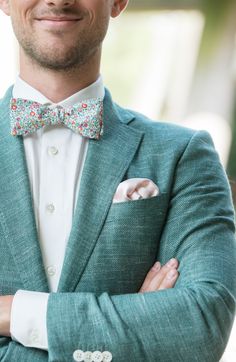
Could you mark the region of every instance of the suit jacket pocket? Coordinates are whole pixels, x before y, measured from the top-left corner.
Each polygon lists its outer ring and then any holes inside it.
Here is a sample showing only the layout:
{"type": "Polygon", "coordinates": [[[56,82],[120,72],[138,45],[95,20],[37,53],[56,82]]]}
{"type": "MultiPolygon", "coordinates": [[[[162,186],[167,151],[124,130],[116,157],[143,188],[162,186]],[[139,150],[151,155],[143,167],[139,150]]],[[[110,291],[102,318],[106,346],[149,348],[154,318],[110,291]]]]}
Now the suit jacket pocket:
{"type": "Polygon", "coordinates": [[[129,222],[131,218],[133,222],[137,222],[140,218],[141,223],[145,222],[145,219],[148,219],[153,216],[154,217],[160,216],[165,214],[166,212],[168,201],[168,197],[167,193],[163,193],[163,194],[153,197],[145,199],[116,203],[112,204],[106,219],[106,223],[112,222],[116,222],[120,220],[124,222],[127,220],[129,222]]]}
{"type": "Polygon", "coordinates": [[[148,199],[113,204],[111,207],[99,238],[90,259],[85,272],[80,282],[80,291],[92,291],[99,294],[104,291],[114,294],[130,293],[138,291],[148,271],[155,261],[159,245],[159,241],[168,205],[168,194],[162,194],[162,195],[148,199]]]}

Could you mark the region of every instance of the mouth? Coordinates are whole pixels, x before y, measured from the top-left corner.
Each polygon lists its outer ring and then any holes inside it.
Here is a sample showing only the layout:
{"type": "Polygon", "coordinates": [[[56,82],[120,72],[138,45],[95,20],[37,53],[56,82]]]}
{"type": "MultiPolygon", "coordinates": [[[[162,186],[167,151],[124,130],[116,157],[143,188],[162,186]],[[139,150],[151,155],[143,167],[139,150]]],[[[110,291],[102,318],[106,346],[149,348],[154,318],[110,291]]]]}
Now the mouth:
{"type": "Polygon", "coordinates": [[[83,19],[81,17],[65,16],[55,17],[57,16],[46,16],[48,17],[36,18],[36,19],[43,27],[50,28],[65,28],[70,27],[76,24],[83,19]]]}

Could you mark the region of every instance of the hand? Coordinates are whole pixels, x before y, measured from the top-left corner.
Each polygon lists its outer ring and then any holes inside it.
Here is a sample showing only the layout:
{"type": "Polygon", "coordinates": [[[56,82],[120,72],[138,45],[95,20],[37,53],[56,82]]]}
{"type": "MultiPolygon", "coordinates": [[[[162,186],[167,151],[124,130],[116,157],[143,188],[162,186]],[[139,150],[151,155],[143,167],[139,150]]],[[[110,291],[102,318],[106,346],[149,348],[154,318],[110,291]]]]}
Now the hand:
{"type": "Polygon", "coordinates": [[[1,296],[0,299],[0,335],[10,337],[10,324],[11,312],[11,308],[14,295],[8,295],[6,296],[1,296]]]}
{"type": "Polygon", "coordinates": [[[160,262],[156,262],[149,272],[148,273],[140,290],[139,289],[139,293],[141,293],[157,291],[165,289],[173,288],[176,282],[179,275],[179,274],[177,270],[178,266],[178,262],[177,259],[172,258],[174,259],[170,259],[168,263],[167,263],[163,266],[161,266],[160,262]]]}

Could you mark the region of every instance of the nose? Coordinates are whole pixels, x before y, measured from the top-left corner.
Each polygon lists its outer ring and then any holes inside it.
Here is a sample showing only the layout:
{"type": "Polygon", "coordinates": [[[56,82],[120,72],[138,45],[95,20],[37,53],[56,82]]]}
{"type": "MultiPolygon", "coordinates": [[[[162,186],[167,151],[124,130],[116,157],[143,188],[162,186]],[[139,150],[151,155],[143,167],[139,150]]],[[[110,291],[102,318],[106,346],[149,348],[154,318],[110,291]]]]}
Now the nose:
{"type": "Polygon", "coordinates": [[[48,6],[53,7],[53,6],[60,7],[68,7],[72,5],[77,1],[75,0],[45,0],[45,2],[48,6]]]}

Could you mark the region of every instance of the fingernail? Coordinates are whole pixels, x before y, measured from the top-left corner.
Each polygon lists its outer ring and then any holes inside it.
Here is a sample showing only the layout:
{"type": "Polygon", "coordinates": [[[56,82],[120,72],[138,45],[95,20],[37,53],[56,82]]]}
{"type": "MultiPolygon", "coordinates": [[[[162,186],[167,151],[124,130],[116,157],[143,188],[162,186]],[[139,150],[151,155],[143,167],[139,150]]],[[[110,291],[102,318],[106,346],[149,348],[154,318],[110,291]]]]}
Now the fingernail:
{"type": "Polygon", "coordinates": [[[178,272],[174,269],[173,269],[169,271],[167,275],[167,278],[170,279],[174,279],[176,277],[177,273],[178,272]]]}
{"type": "Polygon", "coordinates": [[[155,272],[156,271],[160,269],[160,262],[156,262],[153,266],[152,268],[155,272]]]}
{"type": "Polygon", "coordinates": [[[169,260],[167,264],[167,266],[172,267],[172,266],[176,266],[176,259],[173,258],[169,260]]]}

